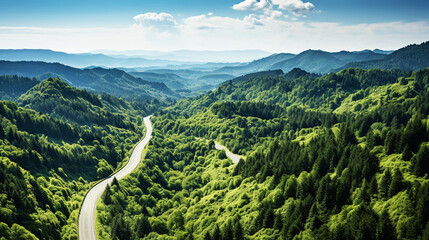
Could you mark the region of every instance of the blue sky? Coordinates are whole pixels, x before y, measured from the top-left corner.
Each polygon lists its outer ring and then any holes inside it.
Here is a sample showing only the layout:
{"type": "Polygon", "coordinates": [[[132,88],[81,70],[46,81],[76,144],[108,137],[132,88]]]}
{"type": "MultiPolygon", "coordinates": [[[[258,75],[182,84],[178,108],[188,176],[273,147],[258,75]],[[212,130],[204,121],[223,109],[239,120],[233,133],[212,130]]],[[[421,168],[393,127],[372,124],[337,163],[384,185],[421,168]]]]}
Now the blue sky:
{"type": "Polygon", "coordinates": [[[273,52],[299,52],[306,49],[322,49],[330,51],[343,50],[357,50],[369,48],[395,49],[411,43],[418,43],[429,40],[429,1],[425,0],[316,0],[312,1],[292,0],[220,0],[213,1],[201,0],[159,0],[155,1],[137,0],[110,0],[106,1],[94,0],[77,0],[73,1],[57,0],[41,0],[37,1],[19,0],[0,1],[0,48],[45,48],[73,52],[83,52],[98,49],[125,50],[133,49],[166,51],[182,49],[209,50],[260,49],[273,52]]]}

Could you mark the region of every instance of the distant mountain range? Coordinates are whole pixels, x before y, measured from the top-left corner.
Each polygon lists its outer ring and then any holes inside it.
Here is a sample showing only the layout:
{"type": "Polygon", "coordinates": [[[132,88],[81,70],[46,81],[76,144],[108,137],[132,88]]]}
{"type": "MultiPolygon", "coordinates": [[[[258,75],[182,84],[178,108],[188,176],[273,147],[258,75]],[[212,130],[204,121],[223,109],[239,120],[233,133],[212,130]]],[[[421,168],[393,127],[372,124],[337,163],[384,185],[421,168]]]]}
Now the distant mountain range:
{"type": "Polygon", "coordinates": [[[381,59],[369,61],[355,62],[347,64],[340,69],[351,68],[357,68],[372,69],[376,68],[385,69],[391,69],[395,68],[405,70],[418,70],[424,68],[429,67],[429,41],[419,44],[415,44],[409,45],[394,52],[381,59]]]}
{"type": "Polygon", "coordinates": [[[140,78],[132,76],[124,71],[117,69],[106,69],[102,68],[82,69],[75,68],[57,63],[51,63],[28,61],[20,61],[16,62],[6,61],[0,61],[0,74],[7,75],[15,75],[29,77],[35,77],[39,80],[43,80],[50,77],[58,77],[63,80],[76,87],[87,89],[97,92],[105,92],[119,96],[147,98],[159,97],[163,98],[168,97],[177,97],[178,95],[162,83],[145,81],[140,78]]]}
{"type": "Polygon", "coordinates": [[[318,50],[308,50],[298,54],[286,53],[273,54],[247,63],[231,62],[239,59],[230,58],[231,63],[216,63],[217,57],[224,57],[242,54],[245,57],[268,54],[267,52],[254,50],[232,51],[177,51],[173,52],[127,51],[123,52],[103,51],[107,54],[117,54],[113,57],[102,54],[71,54],[46,50],[0,50],[0,59],[11,60],[37,60],[49,62],[60,62],[63,64],[55,63],[31,62],[12,62],[4,61],[0,63],[0,74],[7,74],[32,77],[36,77],[40,80],[53,76],[58,76],[74,86],[90,89],[98,92],[102,91],[121,96],[131,95],[148,96],[178,96],[170,89],[179,90],[191,90],[197,93],[213,89],[221,83],[251,73],[274,70],[281,70],[285,73],[297,68],[316,74],[323,74],[331,72],[337,72],[345,68],[381,68],[386,69],[397,68],[403,70],[418,70],[429,66],[429,42],[418,45],[414,44],[395,51],[373,50],[329,52],[318,50]],[[213,61],[206,63],[195,63],[177,62],[170,60],[158,60],[142,58],[137,56],[164,57],[170,54],[182,57],[179,59],[197,59],[203,55],[213,61]],[[85,66],[85,69],[78,69],[61,64],[85,66]],[[106,69],[99,66],[120,66],[120,69],[106,69]]]}
{"type": "Polygon", "coordinates": [[[326,73],[330,71],[341,67],[348,63],[362,61],[383,59],[386,55],[368,50],[356,52],[350,52],[344,51],[331,53],[319,50],[308,50],[296,55],[287,53],[274,54],[262,59],[256,60],[242,66],[229,66],[218,69],[216,72],[221,73],[226,73],[236,75],[242,75],[251,72],[265,71],[279,69],[283,70],[284,72],[288,72],[294,68],[300,68],[306,71],[316,73],[326,73]]]}
{"type": "Polygon", "coordinates": [[[0,60],[17,61],[39,61],[65,64],[74,67],[82,68],[90,66],[109,67],[144,67],[165,66],[175,64],[183,64],[187,62],[153,59],[147,59],[139,57],[113,57],[102,54],[90,54],[92,53],[74,54],[42,49],[0,49],[0,60]]]}
{"type": "Polygon", "coordinates": [[[157,51],[131,50],[127,51],[96,50],[91,53],[99,53],[111,56],[124,57],[142,57],[148,59],[160,59],[173,61],[190,62],[225,62],[229,63],[234,62],[247,62],[268,56],[272,53],[260,50],[244,50],[210,51],[184,50],[173,51],[169,52],[157,51]]]}

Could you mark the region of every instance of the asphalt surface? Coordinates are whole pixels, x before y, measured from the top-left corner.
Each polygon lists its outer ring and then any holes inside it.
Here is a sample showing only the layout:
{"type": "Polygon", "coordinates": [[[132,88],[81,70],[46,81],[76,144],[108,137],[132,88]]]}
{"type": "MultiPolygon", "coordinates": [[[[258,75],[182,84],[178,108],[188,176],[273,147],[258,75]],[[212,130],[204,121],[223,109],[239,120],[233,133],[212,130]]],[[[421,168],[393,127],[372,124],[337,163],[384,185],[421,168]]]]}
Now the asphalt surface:
{"type": "Polygon", "coordinates": [[[110,177],[102,181],[89,190],[85,198],[82,205],[79,217],[79,240],[95,240],[97,239],[95,227],[95,217],[97,201],[102,194],[105,189],[106,185],[112,182],[114,177],[119,180],[131,173],[138,165],[141,160],[142,151],[149,142],[152,132],[152,126],[150,120],[150,116],[144,118],[144,122],[146,126],[146,133],[144,139],[137,144],[133,151],[129,161],[123,168],[114,174],[110,177]]]}
{"type": "Polygon", "coordinates": [[[232,160],[234,164],[236,164],[240,161],[241,157],[238,155],[232,153],[223,146],[216,143],[215,144],[215,148],[218,150],[225,150],[225,152],[227,156],[228,157],[232,160]]]}

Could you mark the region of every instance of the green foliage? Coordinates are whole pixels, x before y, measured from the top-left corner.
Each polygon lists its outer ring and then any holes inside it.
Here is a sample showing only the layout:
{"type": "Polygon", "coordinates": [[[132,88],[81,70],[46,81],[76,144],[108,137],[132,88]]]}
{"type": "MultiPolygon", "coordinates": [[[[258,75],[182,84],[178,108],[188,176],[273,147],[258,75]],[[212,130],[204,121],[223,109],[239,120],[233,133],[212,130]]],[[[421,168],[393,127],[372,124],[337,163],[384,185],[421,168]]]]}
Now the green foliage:
{"type": "MultiPolygon", "coordinates": [[[[297,70],[285,75],[255,76],[225,83],[212,92],[194,98],[184,99],[172,105],[158,110],[153,119],[154,132],[143,161],[133,173],[107,187],[97,210],[100,239],[351,239],[417,239],[427,236],[429,215],[428,151],[429,69],[411,73],[394,70],[375,70],[347,69],[340,72],[319,76],[297,70]],[[224,152],[214,149],[215,140],[244,157],[233,165],[224,152]]],[[[57,79],[47,79],[19,98],[20,107],[10,102],[0,102],[0,154],[2,158],[0,194],[1,214],[7,220],[0,224],[7,239],[15,223],[40,238],[73,238],[76,234],[76,213],[83,193],[89,186],[85,181],[92,181],[107,176],[120,167],[132,147],[142,136],[142,116],[164,104],[156,101],[131,103],[109,95],[98,95],[75,89],[57,79]],[[26,108],[36,108],[38,112],[26,108]]]]}
{"type": "MultiPolygon", "coordinates": [[[[20,107],[15,103],[7,101],[0,101],[0,220],[5,239],[77,239],[77,221],[80,204],[85,193],[92,186],[88,182],[103,178],[111,174],[125,160],[134,144],[141,139],[144,132],[141,119],[142,110],[133,108],[131,104],[113,96],[93,94],[83,90],[76,89],[57,79],[49,79],[38,84],[19,98],[26,101],[26,107],[20,107]],[[79,121],[86,118],[91,119],[84,123],[79,121]],[[55,106],[44,108],[40,106],[55,106]],[[36,112],[35,109],[45,113],[36,112]]],[[[118,218],[117,225],[120,226],[124,222],[118,218]]],[[[124,237],[127,233],[120,233],[124,237]]],[[[19,104],[24,104],[19,100],[19,104]]]]}
{"type": "Polygon", "coordinates": [[[5,100],[12,100],[18,97],[22,94],[29,90],[31,88],[39,83],[35,78],[20,77],[16,75],[7,75],[5,76],[0,76],[0,99],[5,100]]]}

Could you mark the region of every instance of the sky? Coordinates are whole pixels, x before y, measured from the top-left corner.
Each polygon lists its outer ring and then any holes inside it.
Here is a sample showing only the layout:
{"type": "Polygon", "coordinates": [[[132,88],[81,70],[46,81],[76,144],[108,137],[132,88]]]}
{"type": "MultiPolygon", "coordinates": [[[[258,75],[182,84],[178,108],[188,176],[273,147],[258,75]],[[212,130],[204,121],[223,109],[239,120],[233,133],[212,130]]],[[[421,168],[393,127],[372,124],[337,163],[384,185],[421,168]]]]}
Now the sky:
{"type": "Polygon", "coordinates": [[[0,0],[0,49],[19,49],[24,48],[47,49],[69,52],[88,52],[101,49],[121,51],[126,50],[146,50],[169,51],[185,49],[194,50],[234,50],[257,49],[272,52],[284,52],[297,53],[309,49],[320,49],[328,51],[376,49],[394,50],[410,44],[429,41],[429,1],[425,0],[229,0],[158,0],[154,1],[140,0],[37,0],[0,0]]]}

